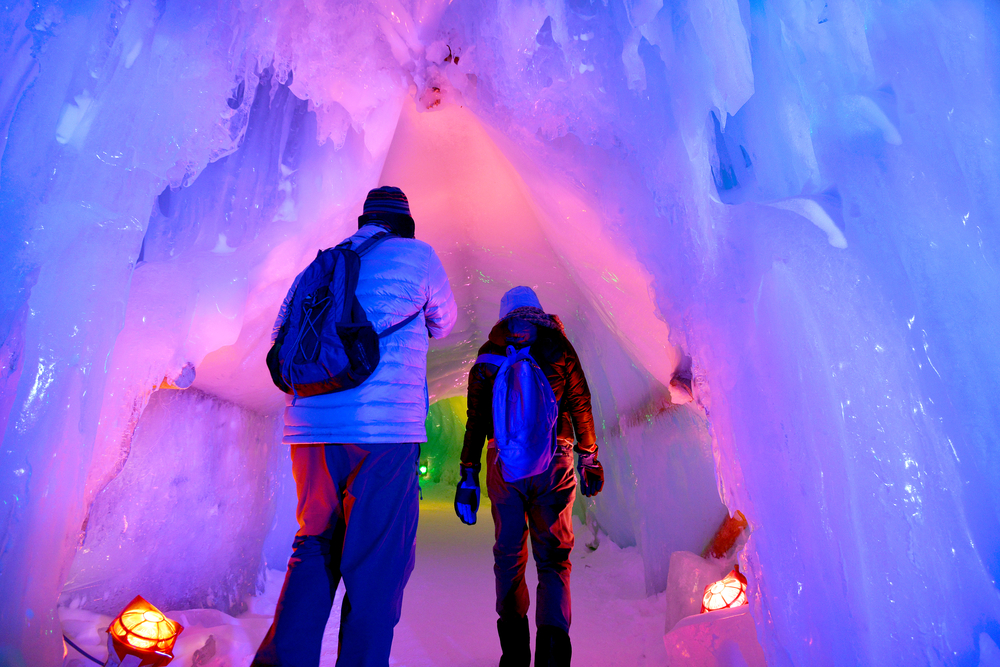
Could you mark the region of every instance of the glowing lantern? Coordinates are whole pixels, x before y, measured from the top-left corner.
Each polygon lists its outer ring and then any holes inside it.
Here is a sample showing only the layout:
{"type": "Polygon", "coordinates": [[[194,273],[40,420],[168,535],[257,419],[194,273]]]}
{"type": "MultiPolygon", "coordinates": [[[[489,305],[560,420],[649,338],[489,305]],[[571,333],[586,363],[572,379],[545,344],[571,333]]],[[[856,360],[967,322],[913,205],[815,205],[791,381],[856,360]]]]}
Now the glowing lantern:
{"type": "Polygon", "coordinates": [[[706,587],[702,605],[702,613],[741,606],[747,604],[747,598],[746,594],[747,584],[746,578],[740,573],[738,565],[724,578],[706,587]]]}
{"type": "Polygon", "coordinates": [[[172,650],[177,637],[184,628],[178,623],[165,617],[163,613],[138,595],[119,615],[108,628],[109,640],[109,657],[105,667],[113,667],[119,665],[123,667],[161,667],[167,664],[173,659],[172,650]]]}

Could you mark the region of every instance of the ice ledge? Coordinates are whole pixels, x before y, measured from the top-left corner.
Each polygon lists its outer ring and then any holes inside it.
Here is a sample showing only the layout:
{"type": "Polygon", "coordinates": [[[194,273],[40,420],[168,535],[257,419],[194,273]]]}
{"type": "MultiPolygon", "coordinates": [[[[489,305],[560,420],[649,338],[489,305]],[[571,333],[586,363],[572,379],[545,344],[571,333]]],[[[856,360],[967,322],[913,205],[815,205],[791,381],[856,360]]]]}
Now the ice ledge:
{"type": "Polygon", "coordinates": [[[669,633],[663,637],[668,656],[667,664],[671,667],[687,666],[708,667],[766,667],[765,657],[757,638],[754,622],[747,604],[736,608],[715,611],[688,616],[680,620],[669,633]]]}

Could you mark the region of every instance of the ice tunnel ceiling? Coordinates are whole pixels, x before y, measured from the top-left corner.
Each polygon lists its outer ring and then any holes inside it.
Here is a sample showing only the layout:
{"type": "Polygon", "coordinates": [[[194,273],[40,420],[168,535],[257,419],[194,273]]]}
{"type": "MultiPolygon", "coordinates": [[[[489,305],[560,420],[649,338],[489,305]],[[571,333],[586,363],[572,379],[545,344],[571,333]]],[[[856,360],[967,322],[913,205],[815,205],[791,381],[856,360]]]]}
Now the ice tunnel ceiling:
{"type": "MultiPolygon", "coordinates": [[[[729,511],[743,511],[754,529],[742,555],[756,632],[769,664],[980,664],[1000,642],[1000,510],[998,434],[1000,284],[997,213],[1000,208],[1000,9],[990,1],[741,0],[480,2],[432,0],[205,2],[77,0],[7,3],[0,17],[0,361],[0,654],[47,666],[60,658],[56,607],[79,550],[117,534],[87,535],[91,509],[111,507],[154,480],[127,462],[170,462],[212,492],[187,509],[223,508],[229,496],[249,499],[234,548],[170,573],[196,590],[217,570],[236,583],[215,591],[220,599],[253,587],[275,499],[246,488],[273,482],[275,448],[268,434],[282,406],[262,363],[277,305],[305,261],[351,232],[368,188],[391,182],[408,193],[420,237],[438,249],[460,303],[459,325],[428,355],[431,396],[461,396],[466,369],[509,285],[534,285],[546,308],[561,314],[592,379],[603,453],[615,483],[594,509],[609,535],[641,546],[647,585],[661,583],[677,533],[697,529],[686,509],[718,501],[690,490],[702,452],[714,463],[718,492],[729,511]],[[667,388],[678,370],[690,376],[695,400],[682,406],[667,388]],[[196,473],[213,455],[226,460],[209,476],[196,473]],[[172,456],[156,457],[157,443],[170,443],[172,456]]],[[[146,551],[182,543],[180,532],[150,531],[146,551]]]]}
{"type": "MultiPolygon", "coordinates": [[[[469,109],[455,104],[428,112],[407,99],[402,107],[378,182],[400,186],[408,195],[418,224],[417,237],[432,244],[443,260],[462,310],[456,330],[446,341],[435,341],[427,368],[432,400],[464,394],[468,367],[490,326],[496,321],[500,295],[515,284],[535,286],[548,309],[615,332],[606,340],[626,347],[649,374],[664,386],[668,385],[678,360],[666,323],[657,317],[649,288],[649,275],[628,250],[619,249],[600,227],[600,202],[591,194],[577,192],[561,178],[532,167],[513,144],[488,131],[469,109]],[[498,139],[521,163],[523,174],[498,145],[498,139]],[[573,229],[571,240],[549,229],[573,229]]],[[[213,300],[215,324],[192,325],[192,333],[213,327],[234,342],[211,351],[202,360],[196,347],[176,367],[189,363],[198,369],[194,386],[221,397],[265,411],[283,403],[259,361],[262,345],[269,345],[274,302],[318,247],[327,247],[350,232],[361,202],[353,202],[349,215],[320,220],[308,235],[288,238],[271,252],[285,262],[249,278],[250,283],[233,288],[221,281],[213,300]],[[226,310],[230,289],[256,294],[272,287],[263,317],[250,325],[235,310],[226,310]]],[[[187,190],[170,195],[174,206],[200,219],[205,208],[184,203],[187,190]]],[[[140,266],[135,273],[175,271],[174,266],[140,266]]],[[[217,265],[220,252],[217,245],[207,257],[210,264],[217,265]]],[[[138,323],[143,339],[148,339],[148,323],[138,323]]],[[[220,199],[217,188],[205,193],[208,199],[220,199]]],[[[138,308],[145,310],[147,299],[138,299],[138,308]]]]}

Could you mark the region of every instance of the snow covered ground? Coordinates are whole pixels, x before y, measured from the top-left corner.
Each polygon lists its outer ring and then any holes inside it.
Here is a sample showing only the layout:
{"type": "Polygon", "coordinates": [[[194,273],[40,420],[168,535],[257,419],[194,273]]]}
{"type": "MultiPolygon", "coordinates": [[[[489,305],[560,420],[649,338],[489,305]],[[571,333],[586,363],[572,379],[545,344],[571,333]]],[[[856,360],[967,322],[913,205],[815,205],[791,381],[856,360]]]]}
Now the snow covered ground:
{"type": "MultiPolygon", "coordinates": [[[[422,502],[416,566],[406,590],[402,618],[397,628],[390,665],[403,667],[495,667],[499,658],[499,644],[496,638],[491,547],[493,538],[488,503],[481,509],[476,527],[461,525],[447,500],[429,499],[422,502]]],[[[662,595],[646,597],[641,555],[636,548],[621,549],[605,538],[595,552],[588,549],[589,531],[577,522],[577,545],[573,554],[574,569],[572,583],[574,664],[590,667],[665,665],[667,658],[663,642],[665,601],[662,595]]],[[[174,666],[191,667],[195,656],[212,635],[216,653],[209,658],[204,650],[196,667],[243,667],[247,665],[269,625],[283,577],[281,572],[269,570],[265,592],[251,602],[249,611],[238,619],[214,610],[190,610],[168,614],[186,626],[176,646],[174,666]]],[[[62,608],[63,630],[82,648],[101,660],[106,656],[104,629],[112,619],[85,611],[62,608]]],[[[326,632],[322,666],[335,665],[341,588],[326,632]]],[[[70,648],[63,666],[82,667],[91,664],[70,648]]],[[[534,602],[535,575],[529,561],[528,579],[534,602]]]]}

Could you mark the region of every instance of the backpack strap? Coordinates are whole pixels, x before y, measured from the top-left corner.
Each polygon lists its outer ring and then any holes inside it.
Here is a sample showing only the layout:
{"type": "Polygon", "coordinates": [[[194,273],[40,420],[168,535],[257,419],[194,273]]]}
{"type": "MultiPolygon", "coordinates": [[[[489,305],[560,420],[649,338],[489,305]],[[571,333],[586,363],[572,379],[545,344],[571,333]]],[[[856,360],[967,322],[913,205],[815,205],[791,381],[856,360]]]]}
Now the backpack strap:
{"type": "Polygon", "coordinates": [[[479,355],[476,359],[475,364],[484,363],[494,365],[499,367],[501,365],[507,360],[507,357],[503,355],[486,353],[479,355]]]}
{"type": "MultiPolygon", "coordinates": [[[[388,238],[399,237],[396,233],[388,231],[378,231],[359,245],[354,251],[359,257],[365,254],[377,245],[388,238]]],[[[418,311],[396,324],[391,326],[376,335],[380,338],[386,337],[408,325],[412,321],[423,312],[423,306],[418,311]]],[[[336,247],[349,248],[351,242],[349,238],[336,247]]]]}
{"type": "Polygon", "coordinates": [[[385,240],[391,237],[398,237],[398,235],[392,232],[386,231],[379,231],[364,241],[354,250],[360,257],[372,249],[376,245],[385,240]]]}
{"type": "Polygon", "coordinates": [[[384,338],[401,329],[407,325],[423,313],[423,307],[400,322],[387,328],[378,334],[378,338],[384,338]]]}
{"type": "MultiPolygon", "coordinates": [[[[399,237],[395,233],[387,231],[379,231],[359,244],[354,252],[360,256],[368,252],[376,245],[390,237],[399,237]]],[[[334,247],[338,249],[351,249],[352,237],[349,237],[334,247]]],[[[317,254],[317,258],[324,251],[320,250],[317,254]]]]}

